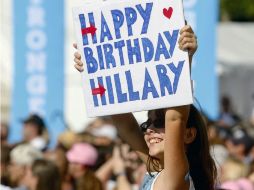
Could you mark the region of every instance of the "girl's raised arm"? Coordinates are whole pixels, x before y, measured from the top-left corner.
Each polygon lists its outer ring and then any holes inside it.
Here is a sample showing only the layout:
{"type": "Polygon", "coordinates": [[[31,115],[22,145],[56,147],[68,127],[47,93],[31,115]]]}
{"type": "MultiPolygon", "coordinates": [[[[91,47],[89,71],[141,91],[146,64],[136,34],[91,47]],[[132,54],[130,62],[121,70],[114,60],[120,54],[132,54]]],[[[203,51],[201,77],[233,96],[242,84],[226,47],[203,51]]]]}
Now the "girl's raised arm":
{"type": "Polygon", "coordinates": [[[189,190],[189,182],[185,178],[189,170],[188,161],[185,152],[185,147],[184,142],[186,125],[188,118],[189,110],[189,106],[180,106],[182,107],[177,107],[166,109],[165,114],[165,131],[164,154],[164,169],[156,181],[154,185],[154,189],[158,189],[177,190],[181,189],[182,190],[189,190]]]}

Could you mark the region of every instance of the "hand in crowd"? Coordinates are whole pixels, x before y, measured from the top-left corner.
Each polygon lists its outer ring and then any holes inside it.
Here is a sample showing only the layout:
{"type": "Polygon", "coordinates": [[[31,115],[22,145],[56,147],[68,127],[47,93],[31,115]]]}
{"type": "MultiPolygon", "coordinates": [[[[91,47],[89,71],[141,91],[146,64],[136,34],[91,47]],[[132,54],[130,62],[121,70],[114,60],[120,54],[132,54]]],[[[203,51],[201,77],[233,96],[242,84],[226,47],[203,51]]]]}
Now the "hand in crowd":
{"type": "Polygon", "coordinates": [[[125,165],[123,157],[121,156],[120,147],[116,146],[115,145],[113,152],[113,173],[116,175],[121,175],[125,174],[125,165]]]}

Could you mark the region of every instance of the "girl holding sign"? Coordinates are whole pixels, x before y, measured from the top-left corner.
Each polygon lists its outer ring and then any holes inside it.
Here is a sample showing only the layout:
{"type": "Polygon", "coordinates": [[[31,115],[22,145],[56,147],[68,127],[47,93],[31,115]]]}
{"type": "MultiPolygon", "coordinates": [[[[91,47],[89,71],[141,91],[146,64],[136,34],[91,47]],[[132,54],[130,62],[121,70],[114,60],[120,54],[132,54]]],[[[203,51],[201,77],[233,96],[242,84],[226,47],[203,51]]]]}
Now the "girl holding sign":
{"type": "MultiPolygon", "coordinates": [[[[140,157],[147,165],[148,174],[145,176],[141,190],[213,190],[216,177],[216,170],[214,162],[209,152],[209,146],[205,122],[197,109],[192,104],[187,106],[175,107],[148,111],[148,120],[140,126],[143,132],[140,131],[137,121],[131,113],[117,115],[113,115],[112,118],[116,125],[120,136],[138,153],[140,157]]],[[[190,26],[184,26],[180,32],[179,47],[182,50],[189,50],[190,63],[197,48],[197,41],[194,33],[190,26]]],[[[80,53],[76,52],[75,55],[76,70],[83,71],[83,66],[80,53]]]]}

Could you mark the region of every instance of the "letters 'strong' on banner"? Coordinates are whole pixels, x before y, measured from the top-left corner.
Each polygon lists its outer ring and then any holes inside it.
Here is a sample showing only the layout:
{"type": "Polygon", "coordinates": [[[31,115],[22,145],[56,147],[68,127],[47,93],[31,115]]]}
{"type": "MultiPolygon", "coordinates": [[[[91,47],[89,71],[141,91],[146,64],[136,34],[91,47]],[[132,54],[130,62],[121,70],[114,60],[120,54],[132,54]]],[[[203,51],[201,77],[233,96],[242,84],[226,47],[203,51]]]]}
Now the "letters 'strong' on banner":
{"type": "Polygon", "coordinates": [[[84,64],[84,68],[82,84],[83,87],[87,113],[89,117],[115,114],[169,107],[190,104],[193,102],[190,77],[188,53],[180,50],[178,47],[178,40],[180,36],[180,29],[185,25],[182,1],[176,0],[162,0],[158,1],[152,0],[126,0],[121,2],[112,2],[91,3],[81,7],[73,8],[73,14],[78,47],[82,55],[82,60],[84,64]]]}

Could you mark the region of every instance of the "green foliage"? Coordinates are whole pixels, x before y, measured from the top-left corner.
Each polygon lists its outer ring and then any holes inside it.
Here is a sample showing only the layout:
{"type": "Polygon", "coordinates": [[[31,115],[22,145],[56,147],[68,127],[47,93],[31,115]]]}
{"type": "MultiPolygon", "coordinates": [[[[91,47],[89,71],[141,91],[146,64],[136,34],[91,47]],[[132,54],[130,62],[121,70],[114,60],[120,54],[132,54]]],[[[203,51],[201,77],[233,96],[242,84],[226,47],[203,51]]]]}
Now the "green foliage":
{"type": "Polygon", "coordinates": [[[221,20],[241,21],[254,21],[254,0],[220,0],[220,7],[221,5],[220,14],[221,20]]]}

